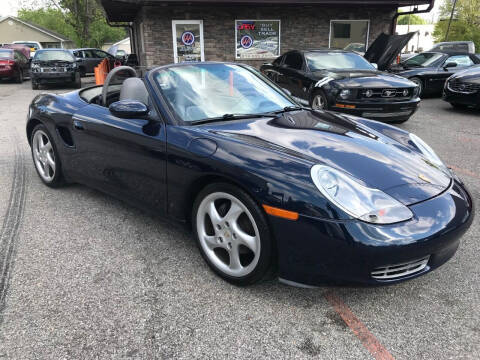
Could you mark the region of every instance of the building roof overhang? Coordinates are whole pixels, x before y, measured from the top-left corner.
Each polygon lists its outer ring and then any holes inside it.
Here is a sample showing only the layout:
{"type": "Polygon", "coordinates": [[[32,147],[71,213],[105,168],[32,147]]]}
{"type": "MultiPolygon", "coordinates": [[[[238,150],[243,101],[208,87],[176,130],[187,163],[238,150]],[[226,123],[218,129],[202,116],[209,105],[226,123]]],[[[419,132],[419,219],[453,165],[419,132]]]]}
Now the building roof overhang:
{"type": "Polygon", "coordinates": [[[429,5],[435,0],[265,0],[261,1],[257,0],[161,0],[101,0],[102,5],[110,22],[130,22],[134,20],[138,11],[144,6],[163,6],[187,4],[190,5],[212,5],[221,6],[244,5],[250,6],[255,5],[271,6],[272,5],[296,6],[301,5],[319,5],[330,6],[357,5],[399,7],[421,5],[429,5]]]}

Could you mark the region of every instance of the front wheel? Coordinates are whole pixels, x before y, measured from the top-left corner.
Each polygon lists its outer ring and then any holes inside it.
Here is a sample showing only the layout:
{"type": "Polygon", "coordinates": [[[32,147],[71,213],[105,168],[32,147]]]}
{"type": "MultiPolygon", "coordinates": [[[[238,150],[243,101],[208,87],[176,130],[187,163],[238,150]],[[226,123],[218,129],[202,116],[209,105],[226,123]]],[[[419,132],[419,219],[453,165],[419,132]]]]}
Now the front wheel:
{"type": "Polygon", "coordinates": [[[48,130],[43,124],[39,124],[33,130],[31,138],[31,148],[32,156],[37,173],[42,181],[49,187],[57,187],[63,184],[63,180],[60,160],[57,149],[48,130]]]}
{"type": "Polygon", "coordinates": [[[21,69],[20,68],[15,78],[15,82],[19,84],[23,83],[23,73],[21,69]]]}
{"type": "Polygon", "coordinates": [[[76,72],[75,75],[75,79],[73,83],[74,84],[74,88],[78,89],[81,88],[81,76],[79,72],[76,72]]]}
{"type": "Polygon", "coordinates": [[[272,265],[272,242],[269,227],[263,212],[248,194],[233,185],[223,183],[216,183],[208,186],[200,192],[194,204],[192,217],[193,227],[198,246],[203,257],[212,270],[224,279],[236,285],[244,286],[256,283],[265,278],[272,265]]]}
{"type": "Polygon", "coordinates": [[[413,82],[417,85],[419,89],[418,94],[419,97],[422,97],[423,95],[424,89],[423,80],[417,77],[413,77],[409,79],[409,80],[413,82]]]}
{"type": "Polygon", "coordinates": [[[326,97],[323,91],[315,91],[312,97],[311,104],[311,108],[315,110],[327,110],[328,108],[328,102],[326,97]]]}

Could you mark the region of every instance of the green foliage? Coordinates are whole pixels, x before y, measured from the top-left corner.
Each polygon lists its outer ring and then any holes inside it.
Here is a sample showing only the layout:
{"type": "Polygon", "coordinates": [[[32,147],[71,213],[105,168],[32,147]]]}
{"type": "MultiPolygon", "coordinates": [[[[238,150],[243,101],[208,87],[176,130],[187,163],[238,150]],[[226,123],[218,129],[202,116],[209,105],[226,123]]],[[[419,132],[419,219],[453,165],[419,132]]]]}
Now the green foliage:
{"type": "MultiPolygon", "coordinates": [[[[450,29],[448,37],[448,41],[472,41],[475,43],[476,49],[480,49],[480,0],[459,0],[457,3],[450,29]]],[[[444,41],[448,26],[449,20],[453,5],[453,1],[445,1],[440,10],[440,20],[436,23],[433,35],[437,42],[444,41]]]]}
{"type": "Polygon", "coordinates": [[[126,37],[127,32],[125,28],[112,27],[107,24],[104,14],[95,0],[63,0],[58,3],[52,2],[53,7],[47,7],[35,9],[21,9],[18,13],[18,18],[28,21],[61,34],[72,40],[79,47],[100,47],[107,42],[116,42],[126,37]]]}
{"type": "Polygon", "coordinates": [[[414,25],[420,25],[427,24],[426,20],[419,16],[414,14],[409,14],[411,15],[400,15],[398,18],[397,24],[400,25],[409,25],[407,24],[414,25]]]}

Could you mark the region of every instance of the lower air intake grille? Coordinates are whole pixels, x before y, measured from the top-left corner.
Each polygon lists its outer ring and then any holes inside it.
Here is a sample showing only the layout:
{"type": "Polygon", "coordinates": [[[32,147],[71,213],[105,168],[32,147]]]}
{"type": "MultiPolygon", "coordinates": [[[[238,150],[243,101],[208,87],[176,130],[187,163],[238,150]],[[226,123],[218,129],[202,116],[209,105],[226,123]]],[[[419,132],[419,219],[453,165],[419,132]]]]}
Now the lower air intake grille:
{"type": "Polygon", "coordinates": [[[418,260],[416,260],[406,263],[391,265],[374,269],[371,273],[372,278],[379,280],[389,280],[398,278],[413,274],[421,271],[427,266],[430,256],[426,257],[418,260]]]}

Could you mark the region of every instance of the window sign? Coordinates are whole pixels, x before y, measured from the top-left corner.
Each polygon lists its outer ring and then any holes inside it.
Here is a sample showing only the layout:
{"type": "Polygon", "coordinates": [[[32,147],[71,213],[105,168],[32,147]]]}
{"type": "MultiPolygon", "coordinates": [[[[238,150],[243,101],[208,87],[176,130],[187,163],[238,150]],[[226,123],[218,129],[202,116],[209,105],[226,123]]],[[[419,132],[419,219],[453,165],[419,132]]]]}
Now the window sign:
{"type": "Polygon", "coordinates": [[[172,22],[172,26],[174,54],[174,63],[191,62],[197,62],[204,61],[203,24],[203,20],[177,20],[172,22]]]}
{"type": "Polygon", "coordinates": [[[330,32],[329,47],[335,49],[342,49],[366,53],[366,49],[368,46],[369,20],[331,20],[330,25],[330,32]]]}
{"type": "Polygon", "coordinates": [[[236,20],[235,24],[236,28],[236,59],[258,59],[275,58],[280,56],[280,37],[281,27],[280,20],[236,20]]]}

